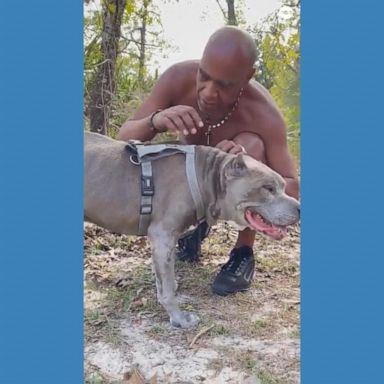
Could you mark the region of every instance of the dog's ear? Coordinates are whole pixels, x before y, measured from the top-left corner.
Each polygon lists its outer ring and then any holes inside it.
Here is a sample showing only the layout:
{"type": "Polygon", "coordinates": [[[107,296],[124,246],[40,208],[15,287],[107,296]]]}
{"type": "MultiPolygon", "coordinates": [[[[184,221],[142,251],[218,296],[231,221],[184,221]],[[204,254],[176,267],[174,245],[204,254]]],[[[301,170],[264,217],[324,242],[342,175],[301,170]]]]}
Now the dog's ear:
{"type": "Polygon", "coordinates": [[[238,154],[238,155],[228,162],[225,167],[225,176],[229,178],[241,177],[247,174],[248,168],[244,160],[243,154],[238,154]]]}

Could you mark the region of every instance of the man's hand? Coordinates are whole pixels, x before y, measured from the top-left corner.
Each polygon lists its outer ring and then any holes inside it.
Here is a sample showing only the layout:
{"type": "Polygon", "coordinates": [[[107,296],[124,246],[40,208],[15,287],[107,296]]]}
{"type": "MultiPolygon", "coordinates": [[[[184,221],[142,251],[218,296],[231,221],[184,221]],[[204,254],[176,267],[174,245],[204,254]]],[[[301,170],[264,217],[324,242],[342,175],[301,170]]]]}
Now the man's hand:
{"type": "Polygon", "coordinates": [[[246,153],[246,152],[245,148],[241,145],[234,142],[235,141],[227,140],[223,140],[216,145],[216,148],[220,149],[223,151],[231,154],[246,153]]]}
{"type": "Polygon", "coordinates": [[[192,107],[183,105],[178,105],[163,110],[157,113],[153,117],[152,122],[155,129],[161,132],[164,131],[172,131],[177,133],[180,132],[185,136],[191,134],[196,134],[198,129],[201,129],[204,125],[199,115],[196,110],[192,107]]]}

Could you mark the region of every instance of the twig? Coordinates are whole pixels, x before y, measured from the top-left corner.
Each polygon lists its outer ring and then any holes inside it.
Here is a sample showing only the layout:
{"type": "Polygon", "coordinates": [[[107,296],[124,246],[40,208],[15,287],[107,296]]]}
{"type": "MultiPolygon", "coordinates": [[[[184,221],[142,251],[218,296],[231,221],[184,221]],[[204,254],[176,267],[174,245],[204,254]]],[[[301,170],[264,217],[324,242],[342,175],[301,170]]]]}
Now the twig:
{"type": "Polygon", "coordinates": [[[229,18],[228,17],[225,10],[224,9],[219,0],[216,0],[216,2],[218,5],[225,19],[229,18]]]}
{"type": "Polygon", "coordinates": [[[202,335],[206,333],[214,327],[214,324],[211,325],[211,326],[204,328],[194,337],[189,346],[191,348],[202,335]]]}

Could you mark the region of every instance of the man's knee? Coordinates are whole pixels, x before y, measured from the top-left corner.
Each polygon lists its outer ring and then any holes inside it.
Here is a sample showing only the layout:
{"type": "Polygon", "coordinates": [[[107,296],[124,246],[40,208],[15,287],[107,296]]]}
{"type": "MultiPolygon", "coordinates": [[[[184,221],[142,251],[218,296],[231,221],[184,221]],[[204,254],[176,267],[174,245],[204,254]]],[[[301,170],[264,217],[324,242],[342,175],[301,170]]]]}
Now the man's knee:
{"type": "Polygon", "coordinates": [[[254,133],[244,132],[237,135],[233,140],[235,142],[240,145],[244,147],[248,155],[249,155],[257,160],[261,161],[265,163],[266,162],[265,149],[264,143],[261,137],[254,133]]]}

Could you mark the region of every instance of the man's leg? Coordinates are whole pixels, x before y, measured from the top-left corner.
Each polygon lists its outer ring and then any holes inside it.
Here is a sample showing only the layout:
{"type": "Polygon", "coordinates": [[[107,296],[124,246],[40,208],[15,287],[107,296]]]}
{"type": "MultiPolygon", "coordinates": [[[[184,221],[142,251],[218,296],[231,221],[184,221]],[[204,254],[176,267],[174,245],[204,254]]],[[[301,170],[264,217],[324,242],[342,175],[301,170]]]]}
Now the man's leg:
{"type": "Polygon", "coordinates": [[[196,228],[182,236],[178,241],[178,245],[176,253],[177,258],[183,261],[193,262],[197,262],[201,254],[201,243],[204,238],[207,237],[210,230],[210,228],[205,220],[204,222],[200,223],[196,228]]]}
{"type": "MultiPolygon", "coordinates": [[[[255,258],[253,252],[253,247],[255,239],[255,231],[248,229],[239,232],[237,241],[234,248],[230,253],[230,257],[228,262],[224,264],[214,281],[212,287],[213,292],[219,295],[223,296],[245,290],[251,285],[255,270],[255,258]]],[[[265,158],[264,143],[258,135],[247,133],[242,133],[235,137],[234,141],[246,148],[248,154],[257,160],[265,162],[265,158]]]]}
{"type": "Polygon", "coordinates": [[[239,231],[238,236],[237,242],[236,243],[235,248],[242,246],[248,246],[252,248],[255,240],[255,231],[252,230],[248,228],[247,228],[242,231],[239,231]]]}
{"type": "Polygon", "coordinates": [[[255,270],[255,258],[253,252],[253,245],[255,237],[255,232],[249,229],[244,230],[239,232],[237,241],[235,246],[230,253],[229,261],[223,265],[219,273],[216,277],[212,285],[212,291],[217,294],[223,296],[245,290],[251,285],[255,270]]]}

